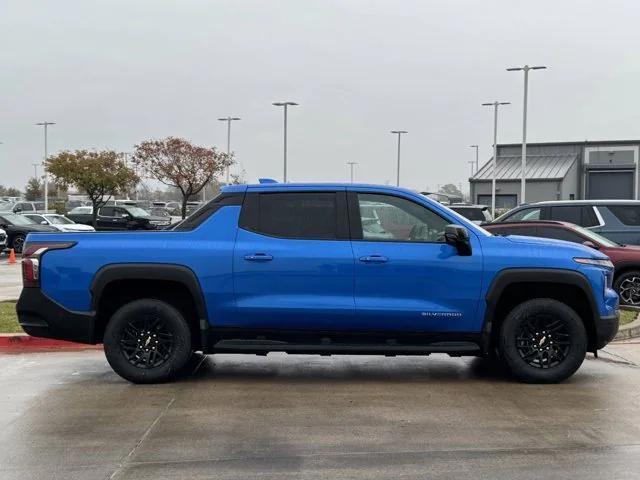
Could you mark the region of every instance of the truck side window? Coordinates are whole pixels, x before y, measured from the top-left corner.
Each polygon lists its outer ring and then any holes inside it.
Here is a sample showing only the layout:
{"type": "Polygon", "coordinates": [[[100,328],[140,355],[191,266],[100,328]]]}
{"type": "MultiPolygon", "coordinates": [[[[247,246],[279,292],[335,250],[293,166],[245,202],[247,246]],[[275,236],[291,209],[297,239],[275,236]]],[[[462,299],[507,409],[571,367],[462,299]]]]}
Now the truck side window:
{"type": "Polygon", "coordinates": [[[102,207],[98,212],[100,216],[106,216],[111,217],[115,216],[114,207],[102,207]]]}
{"type": "Polygon", "coordinates": [[[445,226],[451,223],[432,211],[412,201],[398,197],[386,195],[358,193],[357,197],[362,228],[362,239],[366,241],[424,242],[444,242],[444,234],[445,226]]]}
{"type": "Polygon", "coordinates": [[[336,192],[293,192],[291,193],[261,193],[245,202],[243,210],[248,209],[252,210],[241,217],[240,226],[249,230],[271,236],[294,239],[339,239],[338,216],[338,205],[336,192]]]}

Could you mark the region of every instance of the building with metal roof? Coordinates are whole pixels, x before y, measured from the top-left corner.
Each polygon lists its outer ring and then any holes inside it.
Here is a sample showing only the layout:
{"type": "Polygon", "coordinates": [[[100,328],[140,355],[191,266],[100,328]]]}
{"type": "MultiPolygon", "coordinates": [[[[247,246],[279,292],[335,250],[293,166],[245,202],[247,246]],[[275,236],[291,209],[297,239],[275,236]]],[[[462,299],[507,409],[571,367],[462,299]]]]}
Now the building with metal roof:
{"type": "MultiPolygon", "coordinates": [[[[527,143],[526,189],[526,202],[553,200],[604,199],[639,199],[639,162],[640,140],[616,140],[612,141],[587,141],[581,142],[527,143]]],[[[499,145],[496,166],[496,209],[511,209],[521,203],[520,194],[521,170],[521,144],[499,145]]],[[[493,176],[492,157],[469,179],[471,200],[480,204],[491,204],[491,183],[493,176]]]]}

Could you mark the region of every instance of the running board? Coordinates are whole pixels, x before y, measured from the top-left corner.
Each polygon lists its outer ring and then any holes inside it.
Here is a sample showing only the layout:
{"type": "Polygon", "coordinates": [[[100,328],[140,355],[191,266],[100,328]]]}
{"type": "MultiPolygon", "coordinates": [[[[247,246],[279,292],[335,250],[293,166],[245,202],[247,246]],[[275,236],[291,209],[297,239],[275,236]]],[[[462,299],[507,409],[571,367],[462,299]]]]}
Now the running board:
{"type": "Polygon", "coordinates": [[[214,343],[213,353],[244,353],[265,354],[269,352],[283,352],[293,354],[315,354],[326,355],[337,354],[388,355],[428,355],[432,353],[446,353],[452,356],[471,355],[479,354],[481,350],[477,344],[470,342],[439,342],[422,345],[409,345],[392,343],[386,344],[356,344],[336,343],[308,344],[295,344],[281,341],[263,340],[226,339],[214,343]]]}

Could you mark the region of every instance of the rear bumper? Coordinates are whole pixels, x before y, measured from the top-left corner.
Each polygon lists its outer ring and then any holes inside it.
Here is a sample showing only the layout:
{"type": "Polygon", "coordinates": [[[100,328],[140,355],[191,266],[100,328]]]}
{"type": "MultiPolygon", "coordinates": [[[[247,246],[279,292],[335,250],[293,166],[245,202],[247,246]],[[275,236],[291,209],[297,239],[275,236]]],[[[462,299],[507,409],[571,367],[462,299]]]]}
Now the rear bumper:
{"type": "Polygon", "coordinates": [[[95,313],[76,312],[68,310],[48,297],[38,288],[23,288],[16,307],[19,322],[24,331],[31,336],[65,340],[81,343],[95,344],[95,313]]]}
{"type": "Polygon", "coordinates": [[[601,316],[596,323],[596,349],[600,349],[607,345],[614,338],[618,331],[619,323],[619,312],[617,309],[615,315],[605,316],[601,316]]]}

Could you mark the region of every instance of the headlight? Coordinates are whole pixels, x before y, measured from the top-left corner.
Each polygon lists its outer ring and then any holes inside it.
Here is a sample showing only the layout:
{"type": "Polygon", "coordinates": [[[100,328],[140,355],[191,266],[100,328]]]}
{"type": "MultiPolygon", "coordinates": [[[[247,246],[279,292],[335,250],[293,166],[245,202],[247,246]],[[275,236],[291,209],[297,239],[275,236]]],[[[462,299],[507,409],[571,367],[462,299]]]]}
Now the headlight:
{"type": "Polygon", "coordinates": [[[578,263],[588,265],[596,266],[613,270],[614,266],[612,262],[608,259],[603,259],[585,258],[577,257],[573,259],[578,263]]]}

